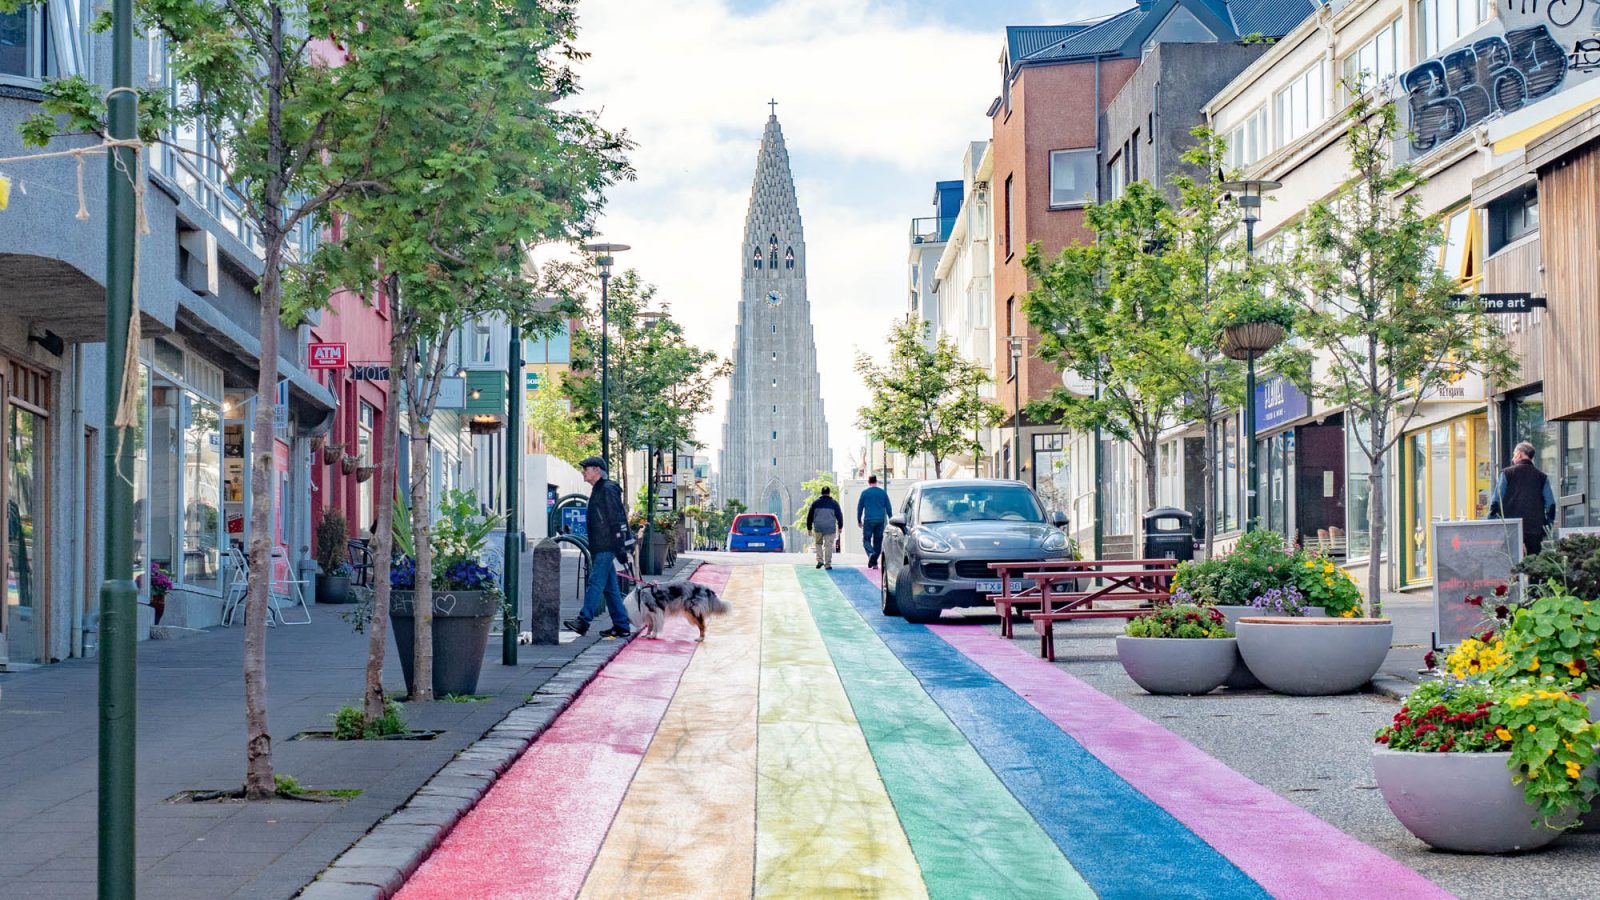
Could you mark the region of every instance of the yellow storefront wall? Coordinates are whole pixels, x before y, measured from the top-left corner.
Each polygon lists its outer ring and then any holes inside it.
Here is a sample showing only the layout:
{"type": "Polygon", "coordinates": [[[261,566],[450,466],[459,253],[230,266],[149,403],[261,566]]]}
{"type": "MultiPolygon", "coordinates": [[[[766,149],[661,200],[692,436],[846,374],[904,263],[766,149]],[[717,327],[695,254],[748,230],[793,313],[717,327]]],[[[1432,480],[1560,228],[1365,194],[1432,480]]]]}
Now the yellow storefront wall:
{"type": "Polygon", "coordinates": [[[1402,584],[1412,585],[1432,580],[1432,522],[1485,518],[1488,513],[1494,476],[1487,413],[1477,412],[1408,432],[1401,441],[1400,468],[1401,494],[1402,584]]]}

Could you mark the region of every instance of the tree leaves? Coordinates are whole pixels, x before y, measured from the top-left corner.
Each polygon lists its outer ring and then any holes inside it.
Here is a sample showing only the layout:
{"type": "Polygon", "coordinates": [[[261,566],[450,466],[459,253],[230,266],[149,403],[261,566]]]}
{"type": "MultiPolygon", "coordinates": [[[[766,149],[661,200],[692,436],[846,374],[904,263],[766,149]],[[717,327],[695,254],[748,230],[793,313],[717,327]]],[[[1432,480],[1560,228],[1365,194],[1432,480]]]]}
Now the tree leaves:
{"type": "Polygon", "coordinates": [[[982,452],[974,432],[998,424],[1004,416],[1003,408],[981,397],[981,388],[991,381],[986,370],[964,358],[952,339],[942,334],[929,347],[923,322],[913,319],[897,324],[891,336],[891,355],[888,365],[880,367],[869,356],[858,353],[855,369],[862,377],[872,397],[872,402],[858,410],[857,423],[893,448],[909,455],[929,454],[934,461],[936,477],[942,473],[943,461],[958,452],[982,452]]]}

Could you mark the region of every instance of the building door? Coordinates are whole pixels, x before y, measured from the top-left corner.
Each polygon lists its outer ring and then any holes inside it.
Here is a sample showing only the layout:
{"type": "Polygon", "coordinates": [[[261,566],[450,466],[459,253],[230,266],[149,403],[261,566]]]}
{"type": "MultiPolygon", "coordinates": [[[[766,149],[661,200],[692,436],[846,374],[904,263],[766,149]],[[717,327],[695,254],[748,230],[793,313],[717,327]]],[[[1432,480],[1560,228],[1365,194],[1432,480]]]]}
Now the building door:
{"type": "Polygon", "coordinates": [[[1345,437],[1342,419],[1333,415],[1325,424],[1303,426],[1298,429],[1296,495],[1297,536],[1304,546],[1342,557],[1347,551],[1345,536],[1346,509],[1345,498],[1345,437]]]}
{"type": "Polygon", "coordinates": [[[5,407],[0,429],[5,451],[0,459],[0,496],[6,509],[6,551],[3,559],[4,599],[0,606],[0,659],[12,663],[38,663],[46,660],[44,648],[49,634],[49,553],[50,541],[48,507],[49,414],[49,375],[41,371],[8,360],[4,370],[5,407]]]}

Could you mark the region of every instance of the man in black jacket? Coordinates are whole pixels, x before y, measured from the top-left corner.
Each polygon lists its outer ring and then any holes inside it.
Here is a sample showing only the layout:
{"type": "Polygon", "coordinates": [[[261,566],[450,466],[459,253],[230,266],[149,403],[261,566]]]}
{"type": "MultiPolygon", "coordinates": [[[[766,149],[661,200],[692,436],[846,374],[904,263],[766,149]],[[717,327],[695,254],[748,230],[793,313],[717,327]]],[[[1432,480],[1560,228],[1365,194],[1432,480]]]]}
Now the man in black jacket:
{"type": "Polygon", "coordinates": [[[842,510],[839,504],[831,495],[831,489],[826,486],[821,488],[820,495],[809,507],[806,518],[806,529],[814,535],[817,558],[816,568],[831,569],[832,554],[839,543],[843,520],[842,510]]]}
{"type": "Polygon", "coordinates": [[[580,635],[585,634],[594,618],[599,615],[603,596],[613,626],[601,633],[607,637],[628,638],[631,634],[631,626],[623,601],[616,569],[617,555],[624,553],[632,542],[627,523],[627,513],[619,485],[607,477],[605,460],[597,456],[584,459],[581,463],[584,480],[592,486],[590,501],[586,509],[586,525],[591,564],[584,605],[578,616],[563,622],[564,627],[580,635]]]}
{"type": "Polygon", "coordinates": [[[1549,526],[1554,524],[1556,509],[1555,498],[1547,476],[1531,462],[1536,449],[1526,440],[1516,446],[1513,456],[1513,464],[1501,471],[1490,507],[1490,518],[1520,518],[1525,552],[1530,555],[1539,553],[1549,526]]]}

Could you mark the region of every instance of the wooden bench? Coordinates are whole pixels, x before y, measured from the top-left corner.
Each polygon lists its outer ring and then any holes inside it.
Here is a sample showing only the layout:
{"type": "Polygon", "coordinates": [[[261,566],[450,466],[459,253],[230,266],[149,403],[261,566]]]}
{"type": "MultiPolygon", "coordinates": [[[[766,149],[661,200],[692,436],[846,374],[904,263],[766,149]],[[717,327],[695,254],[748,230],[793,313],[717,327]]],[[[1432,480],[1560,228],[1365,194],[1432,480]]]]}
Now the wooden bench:
{"type": "Polygon", "coordinates": [[[1149,611],[1155,602],[1170,598],[1171,581],[1177,567],[1172,559],[1154,560],[1107,560],[1081,561],[1082,565],[1070,570],[1035,571],[1025,573],[1023,577],[1034,581],[1040,597],[1049,599],[1039,611],[1026,613],[1041,641],[1040,655],[1047,660],[1055,660],[1053,623],[1077,619],[1132,618],[1149,611]],[[1090,590],[1054,591],[1055,584],[1069,579],[1099,581],[1101,586],[1090,590]],[[1095,608],[1097,603],[1133,603],[1137,605],[1095,608]]]}

